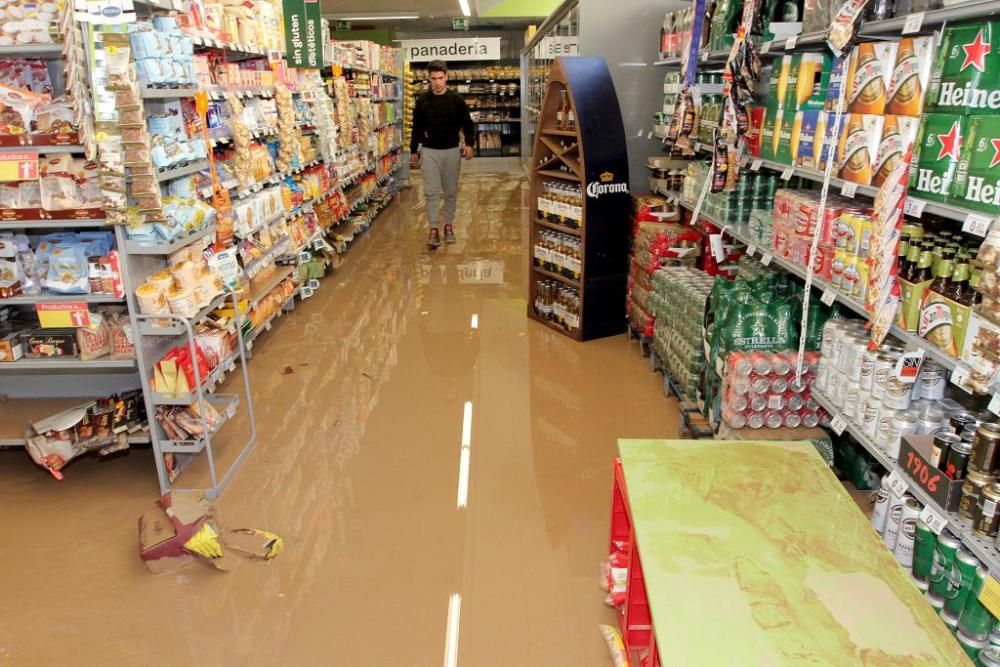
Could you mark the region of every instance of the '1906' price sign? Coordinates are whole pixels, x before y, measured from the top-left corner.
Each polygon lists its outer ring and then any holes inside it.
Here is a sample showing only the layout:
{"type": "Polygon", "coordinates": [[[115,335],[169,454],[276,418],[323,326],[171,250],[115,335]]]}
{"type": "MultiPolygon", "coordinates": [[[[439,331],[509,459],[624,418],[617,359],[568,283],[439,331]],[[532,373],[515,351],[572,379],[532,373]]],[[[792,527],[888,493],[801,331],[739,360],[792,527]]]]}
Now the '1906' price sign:
{"type": "Polygon", "coordinates": [[[940,471],[931,467],[920,457],[910,450],[906,457],[906,471],[921,487],[932,493],[935,493],[942,478],[940,471]]]}

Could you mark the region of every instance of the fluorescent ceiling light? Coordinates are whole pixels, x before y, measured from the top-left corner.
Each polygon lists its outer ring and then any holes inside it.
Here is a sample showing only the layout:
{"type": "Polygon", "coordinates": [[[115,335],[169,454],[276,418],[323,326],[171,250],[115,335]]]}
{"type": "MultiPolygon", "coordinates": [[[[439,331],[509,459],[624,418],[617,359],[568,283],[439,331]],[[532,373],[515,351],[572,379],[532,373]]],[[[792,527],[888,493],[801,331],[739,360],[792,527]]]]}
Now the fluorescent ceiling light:
{"type": "Polygon", "coordinates": [[[459,3],[464,16],[468,17],[471,16],[471,12],[468,0],[459,0],[459,3]]]}
{"type": "Polygon", "coordinates": [[[342,21],[374,21],[397,20],[416,20],[421,18],[417,12],[403,14],[397,13],[352,15],[328,14],[323,15],[323,18],[342,21]]]}

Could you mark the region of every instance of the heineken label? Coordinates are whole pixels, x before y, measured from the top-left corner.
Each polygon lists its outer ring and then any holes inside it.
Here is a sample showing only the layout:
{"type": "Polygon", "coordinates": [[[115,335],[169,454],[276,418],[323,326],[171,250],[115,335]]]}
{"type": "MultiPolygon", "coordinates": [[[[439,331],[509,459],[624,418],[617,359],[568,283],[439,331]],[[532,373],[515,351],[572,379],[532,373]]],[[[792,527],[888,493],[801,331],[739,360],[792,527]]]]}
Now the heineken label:
{"type": "Polygon", "coordinates": [[[915,142],[919,126],[918,118],[906,116],[890,116],[884,116],[884,125],[881,139],[877,150],[872,181],[872,185],[881,186],[898,164],[904,158],[915,142]]]}
{"type": "Polygon", "coordinates": [[[927,111],[962,114],[976,114],[1000,110],[1000,46],[997,42],[1000,24],[992,22],[980,22],[948,27],[944,32],[932,69],[925,106],[927,111]]]}
{"type": "Polygon", "coordinates": [[[968,128],[961,147],[961,157],[958,164],[952,189],[952,195],[958,200],[962,200],[963,206],[988,213],[997,213],[1000,209],[1000,116],[971,116],[968,121],[968,128]]]}
{"type": "Polygon", "coordinates": [[[967,125],[967,119],[963,116],[927,113],[923,116],[915,145],[913,161],[911,165],[909,188],[910,193],[924,199],[942,202],[946,202],[950,195],[960,156],[960,152],[967,125]]]}
{"type": "Polygon", "coordinates": [[[888,91],[888,102],[885,110],[887,114],[896,114],[914,116],[919,116],[922,110],[924,93],[927,89],[934,55],[934,37],[922,37],[904,38],[899,44],[895,66],[893,69],[888,91]]]}

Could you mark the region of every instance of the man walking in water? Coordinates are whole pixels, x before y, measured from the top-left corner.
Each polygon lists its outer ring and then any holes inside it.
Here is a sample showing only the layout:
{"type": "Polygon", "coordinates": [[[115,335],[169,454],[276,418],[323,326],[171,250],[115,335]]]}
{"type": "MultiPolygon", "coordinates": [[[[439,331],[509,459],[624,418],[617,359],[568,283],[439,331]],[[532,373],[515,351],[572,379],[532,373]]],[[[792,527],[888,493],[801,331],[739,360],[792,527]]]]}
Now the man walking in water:
{"type": "Polygon", "coordinates": [[[443,191],[444,199],[444,243],[455,243],[453,226],[457,205],[458,184],[462,158],[470,161],[474,154],[472,145],[475,138],[475,127],[464,99],[458,94],[447,87],[448,78],[447,65],[441,60],[429,62],[430,90],[417,99],[413,112],[411,146],[411,167],[422,169],[429,227],[428,246],[434,248],[441,244],[441,234],[439,228],[439,205],[443,191]],[[464,135],[464,148],[459,148],[459,131],[464,135]]]}

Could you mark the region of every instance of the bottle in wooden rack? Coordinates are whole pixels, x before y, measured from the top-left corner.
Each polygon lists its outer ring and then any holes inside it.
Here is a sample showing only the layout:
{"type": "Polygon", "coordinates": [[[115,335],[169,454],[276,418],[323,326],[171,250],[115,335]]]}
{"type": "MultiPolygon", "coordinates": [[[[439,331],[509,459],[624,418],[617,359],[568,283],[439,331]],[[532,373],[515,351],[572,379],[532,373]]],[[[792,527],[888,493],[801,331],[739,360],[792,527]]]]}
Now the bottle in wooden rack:
{"type": "Polygon", "coordinates": [[[560,106],[557,112],[556,130],[567,130],[566,125],[567,119],[566,112],[568,108],[568,96],[566,90],[560,90],[560,106]]]}

